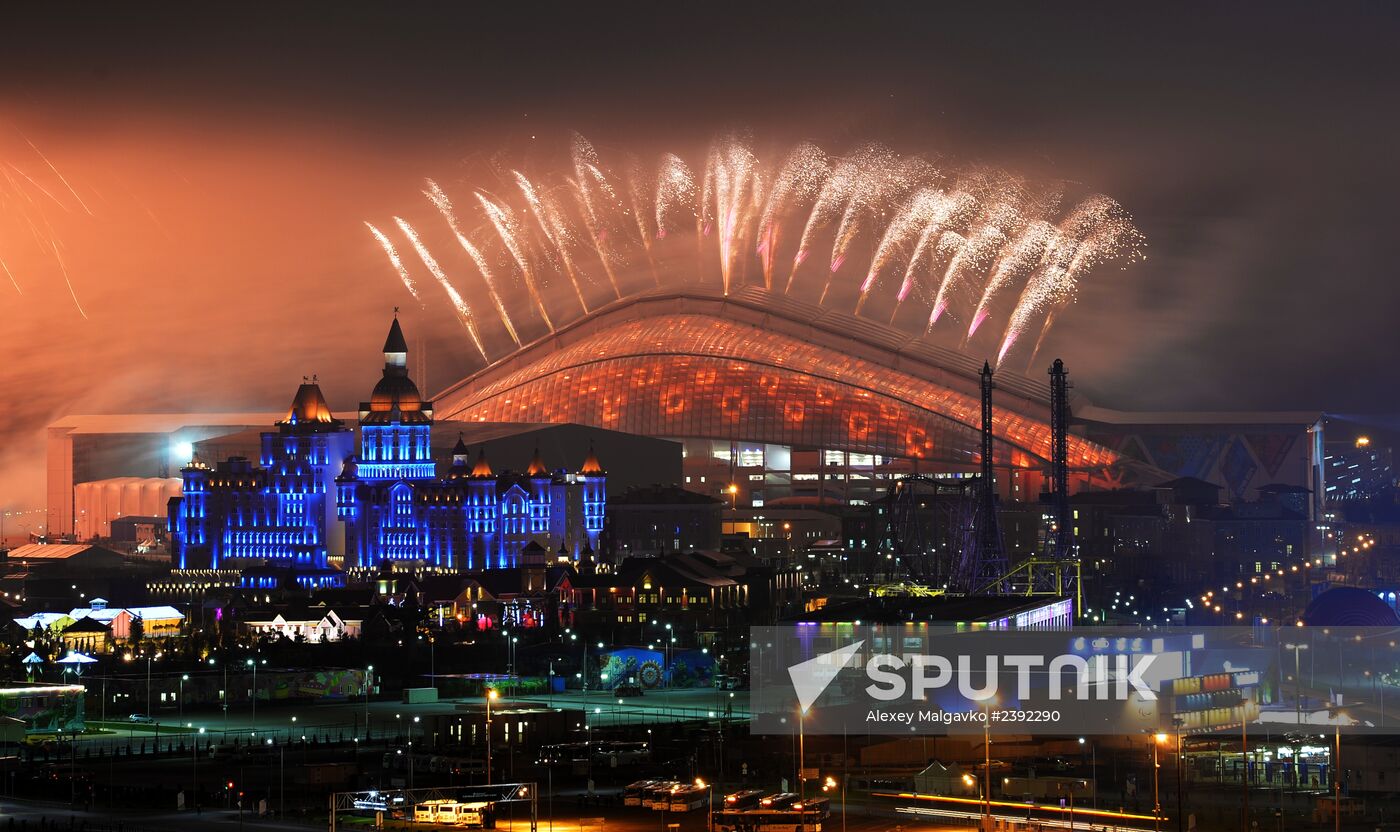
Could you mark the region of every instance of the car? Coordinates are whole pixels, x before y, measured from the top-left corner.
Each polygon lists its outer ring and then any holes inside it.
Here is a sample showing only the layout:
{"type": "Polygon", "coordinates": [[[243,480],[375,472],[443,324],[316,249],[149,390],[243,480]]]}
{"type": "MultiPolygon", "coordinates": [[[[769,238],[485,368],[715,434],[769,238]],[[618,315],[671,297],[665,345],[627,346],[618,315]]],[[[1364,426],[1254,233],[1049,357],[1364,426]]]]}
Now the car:
{"type": "Polygon", "coordinates": [[[613,692],[616,696],[623,697],[628,697],[641,696],[644,694],[642,686],[635,682],[624,682],[619,684],[614,688],[613,692]]]}
{"type": "Polygon", "coordinates": [[[128,716],[128,721],[132,723],[147,724],[155,724],[156,720],[151,716],[139,713],[133,713],[128,716]]]}

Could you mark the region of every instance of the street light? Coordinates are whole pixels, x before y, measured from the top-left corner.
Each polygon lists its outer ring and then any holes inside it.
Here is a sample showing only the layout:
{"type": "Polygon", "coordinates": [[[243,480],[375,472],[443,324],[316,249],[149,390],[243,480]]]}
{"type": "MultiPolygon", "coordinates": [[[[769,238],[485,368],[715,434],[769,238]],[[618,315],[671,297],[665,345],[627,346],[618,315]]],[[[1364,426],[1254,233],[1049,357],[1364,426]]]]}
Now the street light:
{"type": "Polygon", "coordinates": [[[193,797],[194,807],[197,814],[201,812],[199,801],[198,768],[198,747],[199,737],[205,733],[205,727],[200,727],[193,743],[193,797]]]}
{"type": "Polygon", "coordinates": [[[368,741],[370,737],[369,702],[370,689],[373,685],[373,677],[374,665],[368,664],[366,671],[366,676],[364,688],[364,707],[365,729],[365,737],[368,741]]]}
{"type": "Polygon", "coordinates": [[[256,680],[257,664],[254,659],[250,658],[245,661],[245,665],[252,667],[253,672],[252,695],[252,721],[255,729],[256,725],[256,710],[257,684],[256,680]]]}
{"type": "Polygon", "coordinates": [[[183,717],[183,703],[184,699],[183,694],[183,686],[184,682],[189,680],[189,674],[182,674],[179,681],[179,715],[183,717]]]}
{"type": "Polygon", "coordinates": [[[1153,735],[1153,767],[1154,829],[1160,832],[1160,820],[1161,808],[1159,790],[1159,746],[1167,740],[1168,736],[1164,733],[1159,732],[1153,735]]]}
{"type": "Polygon", "coordinates": [[[990,742],[990,712],[998,705],[995,699],[983,701],[984,745],[984,782],[983,828],[989,830],[993,824],[991,812],[990,742]]]}
{"type": "MultiPolygon", "coordinates": [[[[499,695],[495,688],[487,690],[486,702],[486,785],[490,786],[492,778],[492,735],[491,703],[497,699],[499,695]]],[[[590,749],[590,760],[591,758],[591,747],[590,749]]]]}
{"type": "Polygon", "coordinates": [[[1291,643],[1283,645],[1285,649],[1293,650],[1295,657],[1295,724],[1302,725],[1301,714],[1301,684],[1300,661],[1300,651],[1309,649],[1309,645],[1302,643],[1291,643]]]}
{"type": "Polygon", "coordinates": [[[701,778],[697,777],[694,784],[698,787],[707,789],[707,829],[713,831],[713,787],[701,778]]]}

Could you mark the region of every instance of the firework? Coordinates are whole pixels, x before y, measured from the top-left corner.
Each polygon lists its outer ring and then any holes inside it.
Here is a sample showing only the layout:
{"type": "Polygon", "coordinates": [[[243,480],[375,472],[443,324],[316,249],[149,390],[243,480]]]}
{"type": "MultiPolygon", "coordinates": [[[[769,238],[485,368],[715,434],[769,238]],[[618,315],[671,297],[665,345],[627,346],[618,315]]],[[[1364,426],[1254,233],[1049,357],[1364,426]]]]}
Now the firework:
{"type": "MultiPolygon", "coordinates": [[[[557,260],[568,278],[584,314],[588,313],[589,309],[579,278],[579,274],[573,258],[571,249],[572,237],[567,224],[562,218],[556,204],[539,195],[533,184],[526,176],[518,171],[513,171],[513,175],[540,230],[549,244],[549,250],[557,254],[557,260]]],[[[502,308],[502,317],[506,314],[502,308]]]]}
{"type": "Polygon", "coordinates": [[[405,267],[392,242],[375,226],[369,222],[365,222],[366,226],[381,246],[403,284],[415,300],[422,302],[416,284],[405,267]]]}
{"type": "MultiPolygon", "coordinates": [[[[989,168],[957,169],[872,144],[840,156],[803,143],[769,163],[743,139],[729,135],[712,143],[698,166],[667,152],[651,167],[627,155],[612,174],[590,141],[575,134],[566,171],[500,171],[506,189],[484,182],[468,190],[481,209],[488,249],[461,230],[447,194],[431,180],[428,195],[484,279],[492,305],[514,344],[524,341],[516,326],[522,307],[534,309],[548,332],[603,303],[649,287],[710,280],[726,294],[747,282],[894,323],[905,305],[918,315],[917,333],[937,338],[936,326],[944,317],[963,320],[964,344],[982,343],[990,320],[1004,321],[995,344],[999,362],[1038,328],[1037,346],[1062,308],[1075,300],[1079,283],[1110,260],[1129,262],[1141,255],[1142,237],[1120,204],[1096,194],[1075,201],[1058,183],[1034,184],[989,168]],[[565,278],[578,304],[563,320],[546,310],[551,278],[565,278]],[[491,267],[492,258],[508,262],[521,279],[516,288],[498,282],[491,267]],[[791,263],[785,284],[773,285],[778,262],[791,263]],[[829,247],[830,255],[809,263],[811,253],[829,247]]],[[[432,259],[428,245],[403,223],[401,227],[466,321],[470,312],[432,259]]],[[[388,241],[368,223],[409,292],[418,292],[388,241]]]]}
{"type": "MultiPolygon", "coordinates": [[[[63,254],[63,244],[49,218],[47,209],[55,208],[64,213],[77,213],[60,195],[65,190],[83,214],[92,217],[92,211],[69,180],[32,140],[15,131],[48,173],[37,170],[34,176],[14,161],[0,158],[0,220],[10,219],[18,227],[26,228],[34,242],[34,248],[46,258],[52,257],[56,272],[62,279],[76,310],[84,320],[89,318],[79,298],[63,254]]],[[[15,236],[5,233],[0,239],[0,269],[19,295],[25,294],[13,270],[5,258],[6,253],[13,255],[21,248],[15,236]]],[[[8,228],[0,225],[0,232],[8,232],[8,228]]]]}
{"type": "Polygon", "coordinates": [[[492,301],[507,332],[518,347],[521,343],[510,315],[497,289],[494,275],[480,251],[461,230],[451,201],[435,180],[425,180],[430,188],[424,193],[438,210],[440,214],[447,222],[459,244],[472,261],[481,275],[486,286],[488,296],[492,301]]]}
{"type": "Polygon", "coordinates": [[[488,360],[486,351],[478,333],[470,307],[454,287],[413,228],[402,218],[394,217],[395,222],[416,251],[424,265],[444,290],[456,309],[461,323],[484,360],[488,360]]]}

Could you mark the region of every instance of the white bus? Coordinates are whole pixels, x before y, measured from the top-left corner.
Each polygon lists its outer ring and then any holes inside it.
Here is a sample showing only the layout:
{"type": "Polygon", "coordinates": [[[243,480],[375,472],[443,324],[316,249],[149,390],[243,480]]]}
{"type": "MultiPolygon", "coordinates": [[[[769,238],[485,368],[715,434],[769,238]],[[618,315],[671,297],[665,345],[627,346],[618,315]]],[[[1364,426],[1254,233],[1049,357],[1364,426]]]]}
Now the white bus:
{"type": "Polygon", "coordinates": [[[693,809],[699,809],[705,807],[709,798],[709,790],[705,787],[694,785],[685,785],[671,793],[669,808],[670,812],[687,812],[693,809]]]}

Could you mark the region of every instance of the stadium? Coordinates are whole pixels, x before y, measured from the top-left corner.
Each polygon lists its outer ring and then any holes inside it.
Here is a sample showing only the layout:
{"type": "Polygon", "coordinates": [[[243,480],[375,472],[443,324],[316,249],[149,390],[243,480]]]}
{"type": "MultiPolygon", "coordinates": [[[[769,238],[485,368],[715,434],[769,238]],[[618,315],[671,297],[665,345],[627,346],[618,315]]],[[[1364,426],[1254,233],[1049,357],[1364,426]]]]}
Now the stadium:
{"type": "MultiPolygon", "coordinates": [[[[979,362],[889,326],[748,286],[729,294],[697,286],[638,294],[599,309],[449,387],[436,398],[442,419],[487,422],[571,422],[684,442],[687,487],[753,506],[791,498],[869,500],[885,489],[888,480],[909,473],[971,475],[980,463],[979,362]]],[[[1051,460],[1048,382],[1003,371],[995,374],[994,459],[1003,496],[1035,499],[1051,460]]],[[[1190,472],[1160,467],[1146,454],[1119,452],[1125,440],[1114,434],[1110,446],[1091,439],[1096,432],[1109,435],[1108,423],[1138,421],[1074,398],[1071,411],[1094,415],[1101,430],[1082,419],[1069,439],[1068,458],[1074,489],[1156,484],[1182,474],[1212,476],[1209,459],[1197,461],[1190,472]]],[[[1296,427],[1316,417],[1305,414],[1218,414],[1216,422],[1259,423],[1285,422],[1296,427]]]]}

